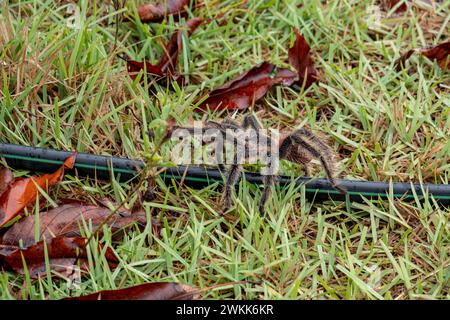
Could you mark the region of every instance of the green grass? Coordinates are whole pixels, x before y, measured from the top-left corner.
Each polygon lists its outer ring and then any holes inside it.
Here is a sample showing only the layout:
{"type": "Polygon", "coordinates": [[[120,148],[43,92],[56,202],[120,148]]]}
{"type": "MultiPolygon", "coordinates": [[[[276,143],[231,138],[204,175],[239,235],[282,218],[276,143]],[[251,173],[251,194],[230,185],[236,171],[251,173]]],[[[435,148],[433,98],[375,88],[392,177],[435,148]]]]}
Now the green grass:
{"type": "MultiPolygon", "coordinates": [[[[204,1],[206,5],[194,14],[212,21],[200,26],[189,39],[185,37],[178,69],[192,79],[184,88],[159,87],[156,96],[149,94],[146,86],[128,78],[123,60],[115,58],[118,52],[136,60],[147,59],[155,63],[162,52],[161,45],[178,26],[171,17],[165,24],[121,23],[114,53],[115,10],[103,1],[77,1],[81,12],[81,29],[67,28],[65,1],[41,0],[17,1],[5,0],[0,9],[0,142],[4,142],[145,159],[154,150],[146,131],[171,116],[180,124],[187,124],[190,119],[222,119],[226,113],[193,114],[194,100],[206,96],[208,91],[265,60],[287,67],[287,50],[294,40],[293,28],[298,27],[311,46],[322,81],[306,91],[297,88],[276,87],[253,108],[267,128],[293,128],[305,124],[328,135],[334,148],[340,155],[339,165],[345,178],[381,181],[406,181],[450,183],[450,73],[424,57],[412,56],[405,70],[395,72],[394,61],[407,49],[448,41],[450,0],[442,1],[435,10],[414,8],[399,16],[391,14],[381,19],[386,27],[369,28],[369,7],[375,1],[309,1],[299,6],[299,1],[204,1]]],[[[256,187],[242,181],[235,199],[236,207],[232,214],[221,215],[220,192],[213,187],[197,190],[166,185],[159,181],[158,198],[153,202],[144,203],[145,210],[164,224],[158,235],[149,224],[144,231],[132,230],[119,242],[113,240],[109,230],[98,240],[114,249],[121,261],[117,270],[110,271],[100,252],[92,252],[92,267],[77,289],[71,289],[61,276],[34,280],[8,272],[0,272],[0,299],[55,299],[152,281],[178,281],[200,288],[224,285],[204,292],[203,298],[225,299],[448,299],[450,280],[450,235],[449,208],[439,207],[433,200],[405,202],[393,199],[362,203],[313,203],[305,201],[304,190],[292,186],[276,190],[268,204],[267,214],[261,217],[257,210],[260,194],[256,187]],[[245,284],[227,284],[235,281],[250,281],[245,284]]],[[[88,201],[108,196],[131,207],[136,200],[136,194],[129,195],[132,186],[114,181],[107,183],[67,176],[49,195],[54,202],[65,196],[88,201]]],[[[283,173],[302,174],[301,168],[283,162],[283,173]]],[[[135,1],[127,1],[122,12],[135,9],[135,1]]],[[[161,149],[161,157],[167,157],[170,148],[161,149]]],[[[315,175],[324,175],[316,165],[315,175]]]]}

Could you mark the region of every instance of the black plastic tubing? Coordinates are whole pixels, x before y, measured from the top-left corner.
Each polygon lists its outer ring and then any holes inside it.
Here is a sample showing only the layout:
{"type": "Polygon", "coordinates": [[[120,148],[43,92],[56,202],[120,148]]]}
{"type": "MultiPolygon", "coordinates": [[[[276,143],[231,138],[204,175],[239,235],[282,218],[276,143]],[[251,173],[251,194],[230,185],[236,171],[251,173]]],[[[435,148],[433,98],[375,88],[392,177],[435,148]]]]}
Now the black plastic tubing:
{"type": "MultiPolygon", "coordinates": [[[[408,200],[428,198],[432,196],[437,202],[446,205],[450,204],[450,184],[424,184],[404,183],[394,183],[347,180],[338,180],[339,184],[347,190],[347,195],[343,195],[332,187],[327,179],[319,179],[304,177],[293,178],[281,175],[278,179],[279,185],[283,186],[290,185],[294,180],[297,185],[305,185],[306,198],[317,200],[334,200],[341,201],[347,199],[351,201],[363,202],[364,198],[371,199],[385,199],[391,196],[394,198],[408,200]]],[[[74,169],[76,175],[94,178],[101,180],[110,180],[112,175],[120,182],[125,182],[137,177],[144,166],[143,161],[117,157],[95,155],[84,153],[77,153],[74,169]]],[[[0,155],[11,168],[40,172],[54,172],[73,152],[9,144],[0,144],[0,155]]],[[[219,170],[202,167],[180,166],[176,167],[169,167],[160,175],[168,184],[173,180],[178,181],[183,180],[183,184],[193,188],[201,188],[217,182],[222,183],[222,175],[219,170]]],[[[263,176],[255,173],[244,173],[244,177],[249,183],[263,184],[263,176]]]]}

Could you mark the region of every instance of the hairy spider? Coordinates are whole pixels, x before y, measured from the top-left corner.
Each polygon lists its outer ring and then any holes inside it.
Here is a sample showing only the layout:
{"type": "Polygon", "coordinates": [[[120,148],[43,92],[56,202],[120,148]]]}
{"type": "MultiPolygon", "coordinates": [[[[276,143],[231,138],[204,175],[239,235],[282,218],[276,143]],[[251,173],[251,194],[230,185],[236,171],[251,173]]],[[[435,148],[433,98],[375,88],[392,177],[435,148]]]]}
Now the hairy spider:
{"type": "MultiPolygon", "coordinates": [[[[210,121],[205,122],[200,130],[204,133],[215,131],[229,138],[231,133],[234,147],[241,147],[244,153],[236,152],[233,160],[227,169],[222,162],[218,161],[219,168],[225,172],[225,183],[223,196],[222,200],[226,211],[232,207],[232,195],[235,184],[239,181],[242,168],[242,160],[246,163],[252,163],[256,155],[254,141],[252,138],[257,138],[257,142],[264,138],[266,143],[263,152],[271,162],[274,160],[270,153],[274,150],[273,147],[278,151],[278,158],[290,161],[290,162],[303,165],[305,169],[305,173],[308,177],[310,173],[308,166],[309,162],[314,158],[320,161],[332,186],[344,194],[346,191],[338,185],[335,179],[336,175],[336,169],[335,154],[331,148],[307,128],[302,128],[275,138],[266,136],[254,114],[245,116],[242,125],[240,125],[230,120],[226,120],[221,123],[210,121]]],[[[266,174],[264,177],[264,188],[259,206],[259,210],[262,214],[265,210],[265,205],[271,194],[272,188],[276,181],[276,174],[266,174]]],[[[196,129],[189,127],[174,127],[172,133],[176,131],[175,129],[183,129],[192,134],[196,129]]],[[[262,147],[260,143],[258,147],[262,147]]],[[[219,158],[220,155],[215,154],[219,158]]]]}

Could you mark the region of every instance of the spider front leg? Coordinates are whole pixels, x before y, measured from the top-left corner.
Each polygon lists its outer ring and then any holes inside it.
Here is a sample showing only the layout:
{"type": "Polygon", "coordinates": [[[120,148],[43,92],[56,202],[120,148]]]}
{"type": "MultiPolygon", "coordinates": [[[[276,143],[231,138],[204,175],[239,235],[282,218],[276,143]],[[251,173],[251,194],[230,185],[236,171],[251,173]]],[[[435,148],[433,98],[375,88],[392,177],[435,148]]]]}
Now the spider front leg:
{"type": "Polygon", "coordinates": [[[238,181],[240,177],[241,167],[239,164],[233,164],[230,169],[227,173],[225,184],[225,189],[223,197],[224,208],[225,210],[226,211],[232,207],[232,198],[233,190],[235,185],[238,181]]]}
{"type": "Polygon", "coordinates": [[[265,212],[265,206],[272,192],[272,187],[273,187],[275,183],[275,179],[276,179],[274,175],[266,175],[263,180],[264,182],[264,188],[259,206],[259,211],[262,216],[265,212]]]}
{"type": "MultiPolygon", "coordinates": [[[[262,194],[259,206],[259,210],[260,214],[265,214],[265,206],[272,192],[272,188],[275,183],[275,175],[265,175],[263,180],[264,184],[264,188],[262,194]]],[[[256,117],[252,114],[245,116],[244,120],[242,125],[244,129],[250,128],[256,131],[257,136],[259,139],[259,132],[262,128],[256,117]]]]}

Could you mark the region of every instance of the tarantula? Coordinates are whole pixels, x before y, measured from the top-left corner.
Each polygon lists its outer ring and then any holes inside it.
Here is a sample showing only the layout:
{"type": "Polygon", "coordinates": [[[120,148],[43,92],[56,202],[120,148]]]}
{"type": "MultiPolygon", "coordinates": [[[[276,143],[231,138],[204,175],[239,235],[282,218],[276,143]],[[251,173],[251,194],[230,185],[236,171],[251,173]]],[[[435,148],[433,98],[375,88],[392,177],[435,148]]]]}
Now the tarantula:
{"type": "MultiPolygon", "coordinates": [[[[298,129],[288,134],[284,134],[276,139],[260,133],[262,128],[255,116],[252,114],[244,117],[242,125],[230,120],[226,120],[221,123],[210,121],[205,122],[202,128],[202,132],[207,132],[212,129],[222,134],[228,134],[234,131],[234,146],[241,146],[245,152],[242,156],[244,160],[251,163],[254,146],[250,143],[251,137],[260,139],[264,138],[268,143],[265,151],[270,159],[271,158],[270,151],[273,143],[276,146],[279,159],[283,159],[298,164],[303,164],[306,176],[310,175],[308,164],[313,158],[318,159],[321,163],[330,182],[333,187],[343,193],[347,191],[339,186],[335,180],[336,172],[333,150],[318,137],[309,130],[305,128],[298,129]],[[248,130],[252,131],[250,135],[241,136],[242,132],[248,132],[248,130]]],[[[232,163],[227,170],[223,164],[219,163],[219,168],[225,172],[225,183],[222,201],[226,211],[232,207],[232,195],[235,184],[239,181],[242,165],[238,160],[236,155],[232,163]]],[[[271,194],[272,187],[276,181],[276,175],[272,174],[264,175],[264,188],[259,206],[259,210],[262,214],[265,210],[265,205],[271,194]]],[[[182,129],[186,130],[190,133],[194,133],[195,128],[189,127],[181,127],[175,126],[171,132],[172,133],[178,129],[182,129]]]]}

